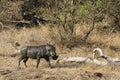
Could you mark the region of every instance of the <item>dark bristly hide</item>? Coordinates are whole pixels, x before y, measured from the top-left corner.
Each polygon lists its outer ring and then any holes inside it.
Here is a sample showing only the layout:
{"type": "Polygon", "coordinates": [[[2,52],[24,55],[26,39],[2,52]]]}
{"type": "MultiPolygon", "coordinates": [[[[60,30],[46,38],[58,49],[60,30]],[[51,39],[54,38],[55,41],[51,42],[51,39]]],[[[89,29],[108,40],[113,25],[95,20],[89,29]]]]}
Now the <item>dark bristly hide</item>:
{"type": "Polygon", "coordinates": [[[37,63],[36,67],[37,69],[40,62],[40,59],[43,58],[44,58],[51,68],[50,59],[51,56],[53,60],[57,60],[58,56],[56,53],[56,49],[53,45],[47,44],[48,45],[34,46],[26,46],[22,47],[20,53],[21,51],[21,57],[19,59],[19,65],[20,67],[20,62],[23,60],[24,63],[26,67],[27,67],[26,63],[28,59],[28,58],[37,59],[37,63]]]}

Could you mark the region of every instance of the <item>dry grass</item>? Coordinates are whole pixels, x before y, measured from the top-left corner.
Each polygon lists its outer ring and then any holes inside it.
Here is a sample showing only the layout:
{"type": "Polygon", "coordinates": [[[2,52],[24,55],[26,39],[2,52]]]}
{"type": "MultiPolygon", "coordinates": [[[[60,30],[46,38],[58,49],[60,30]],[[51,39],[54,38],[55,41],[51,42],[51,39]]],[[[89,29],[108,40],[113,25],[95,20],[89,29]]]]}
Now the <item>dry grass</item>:
{"type": "MultiPolygon", "coordinates": [[[[13,58],[11,57],[4,57],[0,56],[0,70],[7,69],[11,70],[12,72],[3,76],[0,71],[0,78],[2,80],[89,80],[99,80],[99,78],[96,74],[97,72],[102,73],[103,76],[100,80],[119,80],[119,73],[120,71],[119,66],[114,66],[110,65],[100,66],[93,64],[74,63],[61,64],[57,64],[52,60],[51,59],[52,66],[53,64],[53,69],[49,69],[48,64],[44,61],[46,60],[42,60],[39,66],[38,71],[36,68],[35,70],[36,60],[29,59],[27,63],[28,67],[29,68],[24,68],[24,65],[21,61],[21,65],[22,69],[18,69],[18,58],[19,56],[13,58]]],[[[15,28],[12,32],[10,31],[9,30],[0,32],[0,37],[1,35],[0,42],[0,54],[6,54],[6,55],[14,53],[14,52],[16,49],[26,45],[39,45],[49,43],[53,44],[59,42],[59,35],[57,31],[57,28],[42,27],[40,28],[31,28],[33,29],[24,28],[20,30],[16,30],[15,28]],[[20,47],[17,47],[15,44],[17,41],[20,45],[20,47]]],[[[107,47],[97,46],[93,46],[96,44],[92,44],[93,47],[88,47],[81,45],[78,46],[71,49],[63,48],[65,49],[60,48],[59,45],[56,46],[57,50],[58,55],[59,53],[59,58],[61,58],[75,56],[92,57],[92,51],[94,47],[99,47],[103,49],[105,53],[106,54],[112,57],[115,57],[120,58],[119,55],[120,51],[116,51],[111,49],[106,46],[107,47]]],[[[90,35],[90,36],[88,39],[88,41],[100,43],[107,45],[118,46],[120,46],[119,40],[120,38],[120,34],[118,33],[113,33],[110,35],[105,34],[100,32],[95,29],[90,35]]],[[[77,32],[76,30],[77,35],[79,35],[86,30],[87,26],[85,28],[85,25],[83,30],[82,25],[77,25],[77,32]]]]}
{"type": "Polygon", "coordinates": [[[15,43],[18,42],[21,46],[30,45],[37,45],[49,43],[51,42],[50,36],[49,35],[50,31],[49,30],[51,29],[44,27],[43,28],[39,29],[41,28],[36,28],[28,29],[24,28],[21,30],[15,30],[11,32],[12,31],[2,31],[0,34],[1,38],[0,39],[1,40],[0,43],[1,44],[0,49],[1,52],[0,53],[8,53],[6,54],[14,52],[15,48],[16,48],[15,43]]]}

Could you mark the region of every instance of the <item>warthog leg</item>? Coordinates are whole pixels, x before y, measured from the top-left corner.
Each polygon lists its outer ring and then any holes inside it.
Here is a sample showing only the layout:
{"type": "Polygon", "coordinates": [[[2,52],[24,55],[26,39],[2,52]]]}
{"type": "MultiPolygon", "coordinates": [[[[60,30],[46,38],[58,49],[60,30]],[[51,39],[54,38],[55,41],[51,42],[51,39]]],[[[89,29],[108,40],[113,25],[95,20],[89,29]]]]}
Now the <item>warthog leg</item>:
{"type": "Polygon", "coordinates": [[[49,65],[50,68],[53,68],[51,66],[49,57],[46,57],[45,59],[49,65]]]}
{"type": "Polygon", "coordinates": [[[19,61],[18,68],[20,66],[20,62],[25,58],[21,56],[19,59],[19,61]]]}
{"type": "Polygon", "coordinates": [[[26,63],[28,59],[28,57],[26,57],[26,59],[25,57],[23,61],[25,66],[26,67],[27,67],[26,63]]]}
{"type": "Polygon", "coordinates": [[[19,62],[18,66],[20,66],[20,62],[23,60],[25,67],[27,67],[26,63],[28,59],[28,57],[24,58],[25,57],[21,57],[19,58],[19,62]]]}
{"type": "Polygon", "coordinates": [[[37,63],[36,68],[38,68],[40,61],[40,57],[37,58],[37,63]]]}

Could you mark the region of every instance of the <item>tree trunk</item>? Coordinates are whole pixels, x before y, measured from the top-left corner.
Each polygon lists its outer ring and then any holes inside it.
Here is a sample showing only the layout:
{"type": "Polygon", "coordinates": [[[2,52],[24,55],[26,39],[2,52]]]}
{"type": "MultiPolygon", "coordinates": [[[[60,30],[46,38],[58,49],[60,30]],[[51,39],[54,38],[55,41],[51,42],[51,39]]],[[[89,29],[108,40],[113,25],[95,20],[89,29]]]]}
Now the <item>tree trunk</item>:
{"type": "Polygon", "coordinates": [[[95,23],[95,10],[93,13],[92,26],[89,31],[86,32],[82,40],[85,41],[86,41],[90,34],[94,29],[95,23]]]}

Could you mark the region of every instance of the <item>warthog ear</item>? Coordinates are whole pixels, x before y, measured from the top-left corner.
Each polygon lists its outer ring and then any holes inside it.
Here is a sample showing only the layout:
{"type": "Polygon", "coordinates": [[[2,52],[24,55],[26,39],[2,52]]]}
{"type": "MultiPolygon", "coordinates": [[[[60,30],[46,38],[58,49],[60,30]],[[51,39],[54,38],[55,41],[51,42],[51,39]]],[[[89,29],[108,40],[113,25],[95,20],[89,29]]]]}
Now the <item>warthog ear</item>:
{"type": "Polygon", "coordinates": [[[55,44],[56,43],[52,44],[55,48],[55,44]]]}
{"type": "Polygon", "coordinates": [[[46,45],[49,45],[49,43],[46,43],[46,45]]]}

